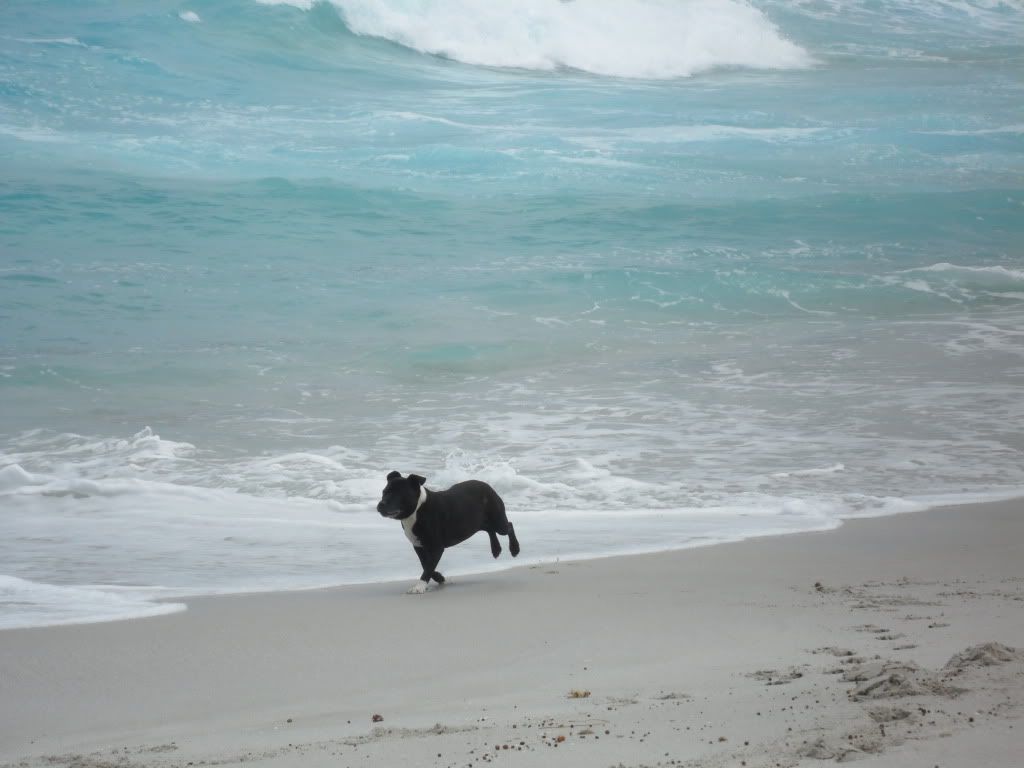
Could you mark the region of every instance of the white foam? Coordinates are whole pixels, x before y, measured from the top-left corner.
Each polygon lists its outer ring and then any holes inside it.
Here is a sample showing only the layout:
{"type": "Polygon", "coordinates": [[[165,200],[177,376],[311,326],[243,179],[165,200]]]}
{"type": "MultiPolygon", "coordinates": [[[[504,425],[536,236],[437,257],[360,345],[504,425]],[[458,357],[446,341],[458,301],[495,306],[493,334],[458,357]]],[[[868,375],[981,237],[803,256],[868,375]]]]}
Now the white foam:
{"type": "MultiPolygon", "coordinates": [[[[434,490],[472,477],[489,482],[499,493],[526,543],[525,562],[691,547],[772,534],[833,528],[844,518],[894,513],[927,507],[928,501],[896,497],[896,489],[947,491],[1019,484],[1023,476],[1006,457],[978,447],[983,437],[959,432],[955,442],[858,434],[834,429],[809,437],[803,422],[790,424],[775,413],[768,424],[749,408],[723,405],[734,387],[740,397],[789,384],[750,358],[707,359],[690,380],[693,392],[711,385],[717,402],[711,409],[679,397],[679,389],[668,384],[663,397],[646,385],[608,394],[590,384],[551,391],[544,407],[533,407],[529,379],[512,390],[489,382],[486,396],[506,409],[454,405],[438,393],[425,394],[408,407],[395,405],[393,416],[371,454],[339,446],[254,455],[232,450],[221,454],[181,441],[163,439],[148,428],[126,439],[87,437],[38,431],[8,437],[0,463],[0,558],[7,574],[32,583],[7,583],[9,597],[0,608],[4,627],[121,618],[167,610],[155,599],[413,578],[420,570],[406,537],[374,511],[388,469],[423,473],[434,490]],[[440,458],[437,446],[463,446],[440,458]]],[[[895,407],[925,409],[937,423],[956,422],[957,404],[976,391],[915,388],[911,394],[889,393],[895,407]]],[[[445,554],[445,574],[497,569],[514,564],[507,557],[492,563],[484,536],[445,554]]],[[[820,384],[802,379],[803,392],[819,386],[831,397],[857,397],[858,385],[822,376],[820,384]]],[[[998,420],[1013,421],[1016,392],[988,391],[1009,404],[998,420]]]]}
{"type": "Polygon", "coordinates": [[[823,128],[809,127],[756,128],[731,125],[713,124],[694,125],[664,126],[630,130],[627,136],[628,140],[644,143],[682,143],[724,140],[743,140],[773,142],[786,142],[803,140],[809,137],[822,132],[823,128]]]}
{"type": "Polygon", "coordinates": [[[179,603],[155,602],[143,591],[137,592],[115,587],[93,586],[63,586],[38,582],[0,574],[0,629],[56,625],[72,623],[88,623],[164,615],[184,610],[186,605],[179,603]]]}
{"type": "Polygon", "coordinates": [[[8,492],[19,489],[25,486],[40,485],[45,484],[45,480],[25,471],[22,467],[17,464],[11,464],[0,469],[0,493],[4,492],[8,492]]]}
{"type": "Polygon", "coordinates": [[[61,37],[59,38],[17,38],[17,41],[29,44],[50,45],[63,45],[77,47],[90,47],[74,37],[61,37]]]}
{"type": "Polygon", "coordinates": [[[190,23],[201,23],[201,17],[195,12],[190,10],[186,10],[179,13],[179,18],[183,21],[190,23]]]}
{"type": "MultiPolygon", "coordinates": [[[[805,50],[786,39],[762,12],[744,0],[636,0],[628,5],[614,0],[504,0],[448,0],[433,2],[406,0],[331,0],[355,34],[387,39],[423,53],[444,56],[467,64],[522,69],[551,70],[564,67],[607,76],[656,79],[685,77],[717,68],[789,69],[809,66],[813,61],[805,50]]],[[[286,4],[309,11],[312,0],[257,0],[264,4],[286,4]]]]}
{"type": "Polygon", "coordinates": [[[970,266],[958,265],[946,262],[942,262],[922,267],[898,271],[900,273],[930,272],[959,273],[978,276],[992,276],[1017,281],[1024,281],[1024,270],[1011,269],[1001,265],[977,266],[970,266]]]}
{"type": "Polygon", "coordinates": [[[970,130],[962,129],[939,130],[927,131],[917,131],[916,133],[931,135],[962,136],[974,136],[997,135],[1005,134],[1010,135],[1017,135],[1024,134],[1024,124],[1009,125],[990,128],[970,130]]]}
{"type": "Polygon", "coordinates": [[[23,141],[43,143],[63,143],[68,141],[67,136],[57,133],[53,128],[42,126],[34,126],[30,128],[19,126],[0,124],[0,135],[4,135],[13,137],[23,141]]]}
{"type": "Polygon", "coordinates": [[[825,475],[837,473],[845,470],[845,465],[842,463],[838,463],[824,467],[773,473],[772,477],[784,478],[791,477],[804,477],[825,475]]]}
{"type": "Polygon", "coordinates": [[[826,21],[869,25],[877,29],[903,34],[918,33],[936,24],[963,34],[1018,31],[1021,27],[1024,8],[1019,0],[892,0],[882,3],[871,0],[768,0],[773,5],[782,5],[790,12],[797,10],[811,17],[826,21]]]}
{"type": "Polygon", "coordinates": [[[810,314],[830,316],[835,314],[834,312],[825,310],[813,310],[802,306],[793,300],[788,290],[780,289],[765,289],[765,293],[783,298],[786,302],[799,311],[810,314]]]}
{"type": "Polygon", "coordinates": [[[953,297],[942,291],[935,290],[927,281],[919,279],[913,279],[900,282],[903,287],[916,292],[931,294],[954,302],[962,304],[964,300],[953,297]]]}

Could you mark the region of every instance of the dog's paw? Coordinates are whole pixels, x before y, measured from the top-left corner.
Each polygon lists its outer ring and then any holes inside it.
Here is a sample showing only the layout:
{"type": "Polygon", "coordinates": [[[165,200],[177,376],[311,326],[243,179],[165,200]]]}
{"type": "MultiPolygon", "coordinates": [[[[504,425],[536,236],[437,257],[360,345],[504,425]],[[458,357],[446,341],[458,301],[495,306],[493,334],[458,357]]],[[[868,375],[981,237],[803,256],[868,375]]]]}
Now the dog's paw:
{"type": "Polygon", "coordinates": [[[421,580],[415,583],[412,587],[407,590],[406,594],[421,594],[427,592],[427,584],[421,580]]]}

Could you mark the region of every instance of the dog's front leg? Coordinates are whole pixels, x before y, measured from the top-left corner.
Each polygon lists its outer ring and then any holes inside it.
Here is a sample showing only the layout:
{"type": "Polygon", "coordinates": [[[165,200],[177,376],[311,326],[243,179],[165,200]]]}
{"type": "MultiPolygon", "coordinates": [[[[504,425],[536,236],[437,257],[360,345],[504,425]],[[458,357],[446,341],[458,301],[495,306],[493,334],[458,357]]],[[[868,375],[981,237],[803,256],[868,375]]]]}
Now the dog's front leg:
{"type": "MultiPolygon", "coordinates": [[[[439,576],[435,570],[443,552],[443,548],[433,549],[428,549],[416,546],[415,550],[420,560],[423,570],[420,580],[413,585],[407,592],[407,594],[420,594],[426,591],[430,579],[436,575],[439,576]]],[[[443,582],[443,577],[437,581],[443,582]]]]}

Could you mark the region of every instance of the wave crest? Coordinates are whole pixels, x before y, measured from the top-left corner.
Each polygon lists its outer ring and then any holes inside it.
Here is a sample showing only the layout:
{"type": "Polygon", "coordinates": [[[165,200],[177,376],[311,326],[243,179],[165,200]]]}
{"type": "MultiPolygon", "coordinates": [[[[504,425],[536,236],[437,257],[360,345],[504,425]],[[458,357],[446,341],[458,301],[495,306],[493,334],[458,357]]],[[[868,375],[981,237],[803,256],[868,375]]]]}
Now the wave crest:
{"type": "MultiPolygon", "coordinates": [[[[812,60],[805,50],[785,38],[763,13],[744,0],[638,0],[627,6],[616,0],[522,0],[494,3],[484,0],[330,0],[355,34],[386,39],[423,53],[441,56],[472,65],[538,70],[568,68],[605,76],[657,79],[684,77],[717,68],[789,69],[808,66],[812,60]]],[[[308,10],[316,3],[312,0],[257,0],[264,4],[285,4],[308,10]]]]}

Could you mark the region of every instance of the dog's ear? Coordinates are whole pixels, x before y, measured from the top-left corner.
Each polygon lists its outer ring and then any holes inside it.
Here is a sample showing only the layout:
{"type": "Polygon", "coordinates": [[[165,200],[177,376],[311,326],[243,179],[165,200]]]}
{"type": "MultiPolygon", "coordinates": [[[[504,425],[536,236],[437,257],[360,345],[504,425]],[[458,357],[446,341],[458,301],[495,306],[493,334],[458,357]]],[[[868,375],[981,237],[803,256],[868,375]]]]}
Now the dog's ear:
{"type": "Polygon", "coordinates": [[[396,478],[400,478],[401,476],[400,472],[396,471],[392,471],[385,477],[388,481],[392,480],[396,478]]]}
{"type": "Polygon", "coordinates": [[[422,486],[426,482],[425,478],[414,474],[410,474],[407,479],[414,483],[418,486],[422,486]]]}

